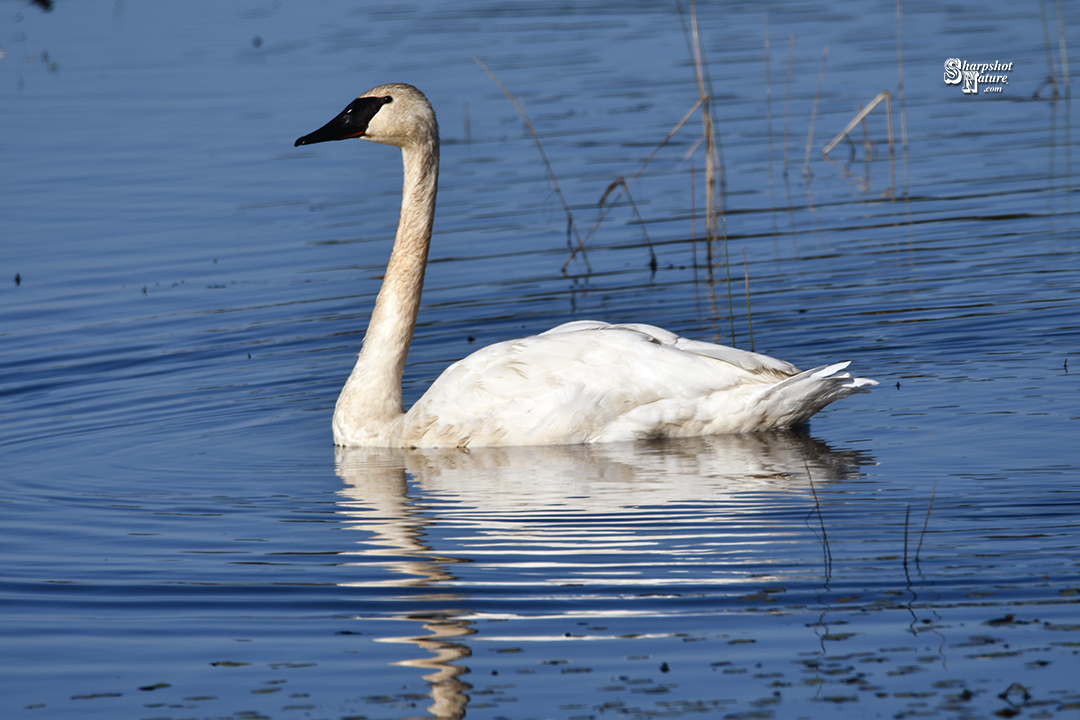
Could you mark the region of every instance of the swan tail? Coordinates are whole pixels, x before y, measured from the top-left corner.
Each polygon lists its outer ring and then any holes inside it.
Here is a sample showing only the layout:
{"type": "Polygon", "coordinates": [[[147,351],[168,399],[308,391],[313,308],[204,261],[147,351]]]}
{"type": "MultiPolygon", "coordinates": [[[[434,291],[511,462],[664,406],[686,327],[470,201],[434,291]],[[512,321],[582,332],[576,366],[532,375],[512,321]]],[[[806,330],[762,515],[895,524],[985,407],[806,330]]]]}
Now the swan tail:
{"type": "Polygon", "coordinates": [[[764,411],[771,427],[786,427],[800,424],[825,407],[835,401],[854,394],[867,392],[878,383],[872,379],[856,377],[845,371],[850,361],[822,366],[801,372],[769,388],[760,400],[760,406],[764,411]]]}

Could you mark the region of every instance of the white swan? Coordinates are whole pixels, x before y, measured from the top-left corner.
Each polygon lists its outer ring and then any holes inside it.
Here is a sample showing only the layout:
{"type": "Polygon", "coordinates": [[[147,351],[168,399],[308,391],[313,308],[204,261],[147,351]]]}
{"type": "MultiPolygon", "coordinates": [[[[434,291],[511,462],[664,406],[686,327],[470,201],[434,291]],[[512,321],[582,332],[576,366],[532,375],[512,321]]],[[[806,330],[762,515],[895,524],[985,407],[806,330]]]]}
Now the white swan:
{"type": "Polygon", "coordinates": [[[847,361],[802,372],[785,361],[728,347],[682,338],[662,329],[642,324],[613,325],[594,321],[571,322],[534,336],[489,346],[448,367],[408,413],[403,408],[401,381],[420,303],[436,199],[440,142],[435,115],[427,98],[410,84],[387,84],[367,91],[322,128],[295,141],[296,146],[353,137],[400,147],[403,156],[404,186],[397,237],[356,365],[339,396],[333,418],[334,443],[344,446],[443,447],[573,444],[756,431],[791,426],[804,421],[831,402],[878,383],[843,372],[847,361]]]}

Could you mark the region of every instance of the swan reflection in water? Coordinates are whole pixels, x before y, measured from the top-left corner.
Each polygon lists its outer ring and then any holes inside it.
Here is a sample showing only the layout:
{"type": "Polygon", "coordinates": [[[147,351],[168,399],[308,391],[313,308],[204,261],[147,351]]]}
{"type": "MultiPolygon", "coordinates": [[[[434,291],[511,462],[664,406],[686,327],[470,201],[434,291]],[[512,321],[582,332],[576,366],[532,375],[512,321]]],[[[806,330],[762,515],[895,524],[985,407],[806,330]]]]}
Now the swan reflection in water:
{"type": "MultiPolygon", "coordinates": [[[[574,571],[574,583],[614,583],[611,565],[596,556],[624,558],[627,552],[653,554],[655,567],[679,565],[679,559],[656,535],[679,534],[682,551],[690,541],[696,554],[715,554],[717,545],[745,542],[746,534],[731,536],[727,523],[745,526],[757,514],[771,510],[770,497],[805,498],[804,506],[814,508],[814,493],[806,471],[815,484],[854,477],[872,460],[856,450],[836,451],[798,430],[766,433],[605,445],[510,447],[469,449],[411,450],[391,448],[336,448],[336,471],[345,482],[338,505],[348,527],[370,533],[350,555],[359,556],[355,564],[377,575],[348,584],[355,587],[398,588],[406,591],[391,600],[411,609],[389,617],[420,623],[427,634],[379,641],[415,644],[430,655],[396,664],[424,669],[432,703],[427,711],[437,718],[462,718],[468,703],[471,686],[460,678],[470,670],[458,661],[471,656],[470,646],[459,639],[475,634],[474,622],[481,616],[470,596],[481,584],[458,578],[454,565],[477,562],[500,566],[486,584],[533,582],[553,587],[566,583],[565,577],[519,575],[523,568],[559,570],[561,556],[574,571]],[[439,551],[438,529],[453,528],[456,555],[439,551]],[[719,518],[708,534],[686,534],[687,525],[719,518]],[[664,508],[692,509],[692,517],[655,514],[664,508]],[[653,527],[651,536],[636,521],[642,518],[653,527]]],[[[638,565],[627,575],[632,586],[667,586],[678,580],[663,572],[652,578],[638,565]]],[[[738,557],[725,557],[736,566],[719,583],[745,579],[752,569],[739,567],[738,557]]],[[[772,528],[758,525],[756,531],[773,536],[791,526],[772,528]]],[[[757,556],[753,562],[766,565],[770,559],[757,556]]]]}

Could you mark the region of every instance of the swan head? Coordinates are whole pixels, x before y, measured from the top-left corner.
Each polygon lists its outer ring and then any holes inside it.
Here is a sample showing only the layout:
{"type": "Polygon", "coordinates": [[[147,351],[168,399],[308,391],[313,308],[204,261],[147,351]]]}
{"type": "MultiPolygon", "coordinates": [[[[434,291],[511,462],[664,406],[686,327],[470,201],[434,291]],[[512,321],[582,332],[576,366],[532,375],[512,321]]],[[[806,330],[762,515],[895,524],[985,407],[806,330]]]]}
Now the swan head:
{"type": "Polygon", "coordinates": [[[362,94],[327,124],[315,131],[296,140],[293,146],[299,146],[335,140],[358,138],[403,148],[419,144],[437,143],[438,131],[434,112],[427,98],[415,87],[405,84],[388,84],[376,87],[362,94]]]}

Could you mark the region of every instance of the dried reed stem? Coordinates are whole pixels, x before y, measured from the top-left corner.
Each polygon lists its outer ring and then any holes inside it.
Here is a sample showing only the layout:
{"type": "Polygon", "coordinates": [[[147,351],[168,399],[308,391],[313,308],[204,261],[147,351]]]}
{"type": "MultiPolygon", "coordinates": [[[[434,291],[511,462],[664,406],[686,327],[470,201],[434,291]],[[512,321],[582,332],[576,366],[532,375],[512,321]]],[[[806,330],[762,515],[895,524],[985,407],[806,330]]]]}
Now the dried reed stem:
{"type": "Polygon", "coordinates": [[[804,465],[814,500],[814,507],[807,516],[805,520],[809,520],[810,515],[816,512],[821,530],[823,542],[823,548],[826,579],[831,576],[832,562],[832,558],[831,551],[821,511],[820,503],[808,464],[804,457],[804,465]]]}
{"type": "MultiPolygon", "coordinates": [[[[515,98],[488,67],[479,59],[473,55],[473,60],[484,70],[511,102],[522,118],[524,123],[534,140],[555,191],[561,203],[567,218],[567,225],[568,239],[571,232],[577,238],[579,247],[583,245],[580,235],[574,223],[572,214],[538,136],[529,118],[522,107],[515,98]]],[[[587,269],[592,272],[587,258],[583,254],[583,259],[587,269]]]]}
{"type": "Polygon", "coordinates": [[[765,81],[766,111],[767,153],[767,171],[770,202],[772,211],[773,231],[774,239],[778,232],[776,209],[776,203],[773,168],[773,141],[771,119],[771,77],[770,54],[770,43],[768,27],[768,16],[766,12],[764,23],[765,81]]]}
{"type": "Polygon", "coordinates": [[[927,529],[932,509],[936,496],[936,481],[933,487],[932,494],[927,510],[918,545],[916,550],[915,559],[916,568],[921,570],[919,566],[920,562],[920,555],[927,529]]]}
{"type": "Polygon", "coordinates": [[[789,50],[786,77],[786,85],[784,107],[784,121],[782,163],[782,175],[784,179],[789,219],[791,223],[791,229],[793,236],[796,228],[790,182],[788,163],[789,141],[790,103],[793,65],[794,47],[795,38],[793,34],[789,34],[789,50]]]}
{"type": "Polygon", "coordinates": [[[1067,52],[1064,29],[1064,22],[1062,6],[1062,0],[1057,0],[1057,13],[1059,36],[1059,48],[1060,60],[1062,67],[1063,82],[1066,96],[1071,96],[1070,77],[1068,65],[1067,52]]]}
{"type": "Polygon", "coordinates": [[[898,86],[897,90],[900,107],[901,133],[902,147],[906,152],[907,146],[906,117],[904,87],[903,68],[902,13],[902,0],[897,0],[897,23],[898,45],[898,86]]]}
{"type": "MultiPolygon", "coordinates": [[[[702,311],[698,269],[699,271],[699,265],[697,255],[696,212],[696,190],[695,186],[696,174],[696,170],[693,158],[690,158],[690,194],[692,229],[692,254],[693,280],[697,313],[699,321],[703,318],[702,311]]],[[[1066,361],[1066,373],[1067,371],[1067,359],[1066,361]]]]}
{"type": "Polygon", "coordinates": [[[909,588],[911,584],[911,580],[908,568],[908,547],[909,525],[911,506],[909,502],[906,507],[904,526],[903,557],[903,567],[909,588]]]}
{"type": "Polygon", "coordinates": [[[733,302],[726,228],[722,212],[723,171],[711,108],[711,82],[707,73],[707,64],[700,41],[695,4],[691,0],[691,51],[695,66],[695,74],[702,105],[703,133],[706,145],[706,218],[707,250],[710,278],[713,270],[712,246],[717,238],[723,241],[725,277],[729,310],[728,319],[732,345],[735,345],[733,302]]]}
{"type": "MultiPolygon", "coordinates": [[[[872,150],[868,127],[864,114],[860,124],[863,131],[864,137],[863,143],[864,147],[864,153],[868,163],[869,163],[872,150]]],[[[863,109],[863,105],[859,102],[859,107],[860,113],[863,109]]]]}
{"type": "Polygon", "coordinates": [[[653,274],[657,271],[658,263],[653,246],[647,232],[645,224],[636,204],[633,199],[626,181],[623,177],[620,176],[608,186],[598,203],[601,207],[605,202],[609,194],[618,188],[621,192],[625,193],[636,217],[638,223],[641,228],[650,256],[650,267],[653,274]]]}
{"type": "Polygon", "coordinates": [[[789,51],[786,78],[786,86],[784,106],[784,133],[783,138],[782,173],[785,179],[788,175],[789,129],[791,88],[793,65],[794,41],[794,34],[789,34],[789,51]]]}
{"type": "Polygon", "coordinates": [[[754,344],[752,324],[752,319],[749,282],[748,266],[745,252],[745,248],[741,248],[744,264],[744,276],[748,327],[751,352],[754,352],[754,344]]]}
{"type": "Polygon", "coordinates": [[[887,90],[882,90],[866,107],[861,110],[829,144],[824,147],[821,154],[825,156],[857,125],[879,104],[884,100],[886,102],[888,127],[888,137],[891,151],[893,144],[893,139],[891,115],[891,104],[890,95],[887,90]]]}
{"type": "Polygon", "coordinates": [[[843,138],[847,137],[851,130],[857,125],[879,104],[884,100],[886,107],[888,142],[889,146],[891,191],[895,186],[894,143],[891,104],[891,96],[887,90],[882,90],[866,107],[861,110],[829,144],[824,147],[821,154],[828,159],[828,154],[843,138]]]}
{"type": "MultiPolygon", "coordinates": [[[[641,175],[660,150],[665,146],[703,102],[700,98],[698,100],[645,160],[635,173],[622,183],[620,187],[627,187],[641,175]]],[[[602,207],[600,216],[583,239],[579,239],[578,245],[571,248],[571,255],[564,264],[563,272],[578,253],[584,251],[584,246],[597,230],[612,208],[618,195],[605,206],[604,202],[611,190],[611,185],[597,204],[602,207]]],[[[619,185],[617,181],[612,185],[619,185]]]]}
{"type": "MultiPolygon", "coordinates": [[[[1045,0],[1039,0],[1041,17],[1044,33],[1044,42],[1048,64],[1049,72],[1048,82],[1053,86],[1052,98],[1057,98],[1059,94],[1056,79],[1056,72],[1054,66],[1051,47],[1045,3],[1045,0]]],[[[1035,91],[1037,96],[1039,91],[1035,91]]]]}
{"type": "Polygon", "coordinates": [[[812,108],[805,151],[803,173],[804,179],[808,184],[812,176],[812,172],[809,165],[811,149],[813,141],[814,128],[825,68],[828,52],[828,46],[826,46],[823,53],[823,57],[818,80],[817,88],[812,108]]]}

